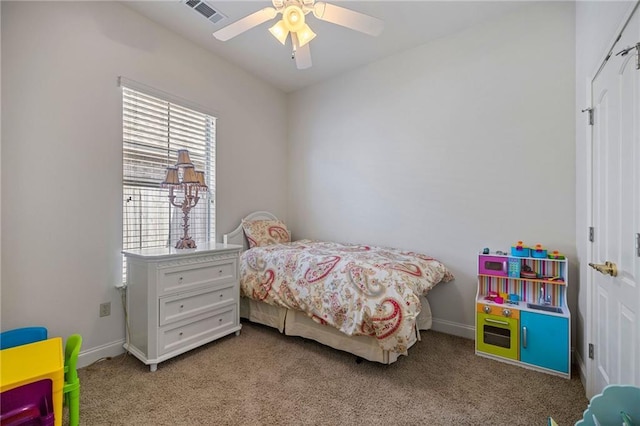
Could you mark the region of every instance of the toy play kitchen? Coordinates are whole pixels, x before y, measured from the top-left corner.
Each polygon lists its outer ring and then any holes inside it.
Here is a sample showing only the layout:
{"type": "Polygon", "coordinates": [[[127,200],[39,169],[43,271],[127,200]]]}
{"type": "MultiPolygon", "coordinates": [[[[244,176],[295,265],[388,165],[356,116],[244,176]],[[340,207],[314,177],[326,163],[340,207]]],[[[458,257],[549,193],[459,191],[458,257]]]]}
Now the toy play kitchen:
{"type": "Polygon", "coordinates": [[[570,379],[570,313],[567,305],[566,292],[568,281],[568,262],[565,256],[556,251],[549,251],[539,244],[529,247],[520,241],[511,247],[510,253],[500,251],[492,252],[486,247],[478,256],[478,282],[476,300],[476,354],[481,356],[564,377],[570,379]]]}

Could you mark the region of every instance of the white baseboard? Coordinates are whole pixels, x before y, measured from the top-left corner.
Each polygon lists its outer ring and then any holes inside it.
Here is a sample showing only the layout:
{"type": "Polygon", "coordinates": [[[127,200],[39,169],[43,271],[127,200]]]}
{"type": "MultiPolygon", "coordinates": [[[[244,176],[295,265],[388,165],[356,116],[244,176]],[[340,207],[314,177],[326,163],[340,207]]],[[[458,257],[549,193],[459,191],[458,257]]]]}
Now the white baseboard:
{"type": "Polygon", "coordinates": [[[575,351],[574,355],[575,357],[575,363],[578,367],[581,382],[585,390],[587,389],[586,376],[586,365],[584,361],[581,357],[578,351],[575,351]]]}
{"type": "Polygon", "coordinates": [[[475,327],[464,324],[457,323],[445,320],[438,319],[434,318],[432,321],[432,330],[465,338],[475,340],[476,333],[475,331],[475,327]]]}
{"type": "Polygon", "coordinates": [[[101,359],[121,355],[124,351],[123,345],[126,341],[122,339],[96,347],[90,349],[86,351],[80,351],[78,357],[77,368],[85,367],[101,359]]]}

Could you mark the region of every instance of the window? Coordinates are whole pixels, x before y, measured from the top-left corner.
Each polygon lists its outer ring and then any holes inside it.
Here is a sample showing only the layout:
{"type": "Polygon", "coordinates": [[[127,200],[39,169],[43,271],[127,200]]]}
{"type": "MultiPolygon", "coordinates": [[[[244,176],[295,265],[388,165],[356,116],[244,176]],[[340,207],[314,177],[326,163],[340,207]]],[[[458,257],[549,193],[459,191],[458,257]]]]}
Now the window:
{"type": "MultiPolygon", "coordinates": [[[[189,234],[198,244],[215,240],[215,140],[216,118],[156,96],[130,88],[128,84],[121,82],[123,97],[123,250],[151,248],[173,247],[183,233],[182,223],[183,215],[181,209],[170,206],[168,197],[169,191],[159,185],[165,178],[167,166],[175,164],[178,149],[187,149],[196,170],[204,171],[208,192],[200,193],[200,199],[196,207],[189,214],[189,234]]],[[[176,191],[176,202],[182,202],[182,191],[176,191]]],[[[125,280],[127,272],[123,269],[125,280]]]]}

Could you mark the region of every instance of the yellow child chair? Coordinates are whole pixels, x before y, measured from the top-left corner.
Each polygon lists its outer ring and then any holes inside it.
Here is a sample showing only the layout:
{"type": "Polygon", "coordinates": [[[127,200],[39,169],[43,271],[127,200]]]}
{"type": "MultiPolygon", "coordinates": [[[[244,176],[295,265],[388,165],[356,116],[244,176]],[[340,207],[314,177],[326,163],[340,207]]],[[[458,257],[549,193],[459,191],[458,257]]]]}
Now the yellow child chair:
{"type": "Polygon", "coordinates": [[[64,405],[69,407],[69,424],[72,426],[79,426],[80,384],[76,368],[78,356],[82,342],[82,337],[78,334],[72,334],[67,340],[65,346],[64,379],[65,384],[63,389],[64,399],[64,405]]]}

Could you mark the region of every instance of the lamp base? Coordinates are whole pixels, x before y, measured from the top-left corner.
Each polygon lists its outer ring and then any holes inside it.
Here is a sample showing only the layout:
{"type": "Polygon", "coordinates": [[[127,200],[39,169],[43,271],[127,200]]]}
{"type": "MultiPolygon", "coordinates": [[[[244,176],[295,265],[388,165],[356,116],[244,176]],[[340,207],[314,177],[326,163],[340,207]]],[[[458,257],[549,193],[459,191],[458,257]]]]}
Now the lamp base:
{"type": "Polygon", "coordinates": [[[189,237],[187,238],[182,237],[177,243],[175,247],[177,249],[182,249],[197,248],[195,241],[189,237]]]}

